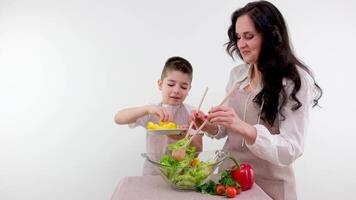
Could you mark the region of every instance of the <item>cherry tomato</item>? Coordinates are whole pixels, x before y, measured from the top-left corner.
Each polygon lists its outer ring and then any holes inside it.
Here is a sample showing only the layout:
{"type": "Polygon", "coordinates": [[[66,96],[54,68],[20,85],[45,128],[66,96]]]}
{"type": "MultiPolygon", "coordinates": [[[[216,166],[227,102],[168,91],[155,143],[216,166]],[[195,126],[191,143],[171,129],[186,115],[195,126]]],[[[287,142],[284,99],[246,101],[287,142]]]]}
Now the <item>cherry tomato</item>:
{"type": "Polygon", "coordinates": [[[218,184],[216,187],[216,193],[217,195],[221,195],[221,196],[225,195],[225,186],[221,184],[218,184]]]}
{"type": "Polygon", "coordinates": [[[242,192],[242,188],[238,188],[236,189],[237,191],[237,195],[241,193],[242,192]]]}
{"type": "Polygon", "coordinates": [[[200,159],[199,158],[195,158],[191,161],[190,165],[193,167],[196,166],[200,164],[200,159]]]}
{"type": "Polygon", "coordinates": [[[225,191],[225,195],[230,198],[234,198],[237,194],[237,189],[235,187],[231,186],[229,187],[227,187],[225,191]]]}

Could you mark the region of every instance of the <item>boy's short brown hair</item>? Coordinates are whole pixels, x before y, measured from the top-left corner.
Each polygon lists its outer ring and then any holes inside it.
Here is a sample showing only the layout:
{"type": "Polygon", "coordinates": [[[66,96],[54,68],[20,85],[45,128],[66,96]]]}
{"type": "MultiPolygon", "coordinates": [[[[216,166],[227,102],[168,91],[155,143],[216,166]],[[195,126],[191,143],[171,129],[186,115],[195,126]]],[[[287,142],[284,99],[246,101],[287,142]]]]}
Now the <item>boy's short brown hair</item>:
{"type": "Polygon", "coordinates": [[[164,67],[161,74],[161,80],[163,80],[166,76],[167,71],[179,71],[185,74],[189,75],[191,81],[192,79],[193,73],[193,69],[191,64],[185,59],[181,57],[175,56],[174,57],[170,57],[165,63],[164,67]]]}

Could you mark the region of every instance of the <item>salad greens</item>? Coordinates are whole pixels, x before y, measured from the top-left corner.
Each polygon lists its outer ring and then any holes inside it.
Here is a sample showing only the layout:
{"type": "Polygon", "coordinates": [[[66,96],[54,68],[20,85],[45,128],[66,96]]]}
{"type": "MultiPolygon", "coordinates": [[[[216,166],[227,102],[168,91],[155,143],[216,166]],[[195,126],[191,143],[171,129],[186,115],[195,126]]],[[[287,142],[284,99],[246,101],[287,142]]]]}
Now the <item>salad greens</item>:
{"type": "MultiPolygon", "coordinates": [[[[184,146],[189,142],[189,138],[185,138],[180,140],[175,143],[169,144],[168,146],[168,150],[170,151],[178,149],[183,146],[184,146]]],[[[188,147],[195,148],[191,146],[190,146],[188,147]]],[[[195,151],[194,152],[195,154],[195,151]]]]}
{"type": "Polygon", "coordinates": [[[213,181],[210,180],[209,182],[201,185],[196,188],[197,191],[203,193],[203,194],[207,194],[216,195],[216,190],[217,184],[213,181]]]}
{"type": "MultiPolygon", "coordinates": [[[[203,183],[203,182],[212,172],[213,168],[209,162],[204,162],[199,160],[196,156],[196,151],[195,147],[189,146],[186,149],[186,155],[184,159],[180,161],[175,160],[171,155],[166,155],[162,156],[159,163],[165,166],[161,166],[161,170],[163,174],[169,182],[178,188],[183,189],[193,189],[197,186],[203,183]]],[[[176,143],[168,145],[168,150],[171,151],[179,148],[185,145],[189,140],[188,138],[180,140],[176,143]]]]}
{"type": "Polygon", "coordinates": [[[233,179],[230,173],[227,169],[223,169],[225,170],[221,173],[221,180],[220,178],[219,183],[224,185],[225,186],[230,186],[241,187],[240,184],[233,179]]]}
{"type": "Polygon", "coordinates": [[[215,182],[211,180],[207,183],[200,185],[196,188],[197,191],[204,194],[219,195],[227,195],[227,191],[226,193],[227,188],[232,187],[236,188],[237,189],[240,188],[240,192],[239,192],[236,190],[236,192],[241,193],[241,188],[240,184],[233,179],[229,171],[230,170],[224,169],[224,171],[219,175],[221,176],[217,184],[215,182]],[[219,188],[220,187],[221,187],[223,188],[219,188]]]}

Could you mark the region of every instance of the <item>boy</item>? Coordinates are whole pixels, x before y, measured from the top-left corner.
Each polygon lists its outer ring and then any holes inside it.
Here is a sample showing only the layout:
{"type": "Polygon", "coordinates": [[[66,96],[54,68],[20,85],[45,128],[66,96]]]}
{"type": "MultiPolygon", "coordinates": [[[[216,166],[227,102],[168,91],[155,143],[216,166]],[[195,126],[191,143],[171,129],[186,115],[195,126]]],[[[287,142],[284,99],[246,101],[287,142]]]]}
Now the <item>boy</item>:
{"type": "MultiPolygon", "coordinates": [[[[146,128],[148,121],[152,121],[153,123],[157,123],[160,121],[166,122],[171,121],[179,125],[188,125],[190,122],[190,115],[192,107],[183,103],[189,92],[191,87],[193,70],[191,64],[183,58],[179,57],[171,57],[166,62],[161,74],[161,78],[158,81],[158,87],[162,94],[162,100],[160,103],[153,105],[147,105],[120,110],[115,117],[115,122],[118,124],[129,124],[129,128],[133,128],[139,126],[146,128]]],[[[166,152],[167,146],[168,144],[177,142],[178,140],[183,139],[186,133],[172,136],[158,135],[146,135],[146,153],[153,153],[162,154],[166,152]]],[[[159,171],[146,161],[145,162],[143,171],[143,175],[155,175],[159,174],[159,171]]],[[[191,145],[196,147],[197,152],[202,150],[202,136],[198,135],[193,138],[191,145]]]]}

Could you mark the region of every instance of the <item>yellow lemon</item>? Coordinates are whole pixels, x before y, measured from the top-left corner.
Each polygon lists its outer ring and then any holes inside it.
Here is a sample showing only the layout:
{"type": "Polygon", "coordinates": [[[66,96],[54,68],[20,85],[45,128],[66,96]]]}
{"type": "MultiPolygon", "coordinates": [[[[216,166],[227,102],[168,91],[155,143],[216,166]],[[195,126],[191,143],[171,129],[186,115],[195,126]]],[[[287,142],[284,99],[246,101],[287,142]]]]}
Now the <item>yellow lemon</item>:
{"type": "Polygon", "coordinates": [[[176,129],[177,127],[175,123],[171,122],[164,124],[164,128],[171,129],[176,129]]]}
{"type": "Polygon", "coordinates": [[[158,124],[152,123],[154,122],[149,121],[147,124],[147,129],[152,130],[168,129],[177,129],[178,126],[175,123],[171,122],[165,122],[159,121],[158,124]]]}
{"type": "Polygon", "coordinates": [[[165,124],[165,122],[159,121],[158,125],[160,126],[164,126],[165,124]]]}
{"type": "Polygon", "coordinates": [[[152,130],[157,129],[157,125],[150,121],[149,121],[147,125],[147,129],[148,129],[152,130]]]}

